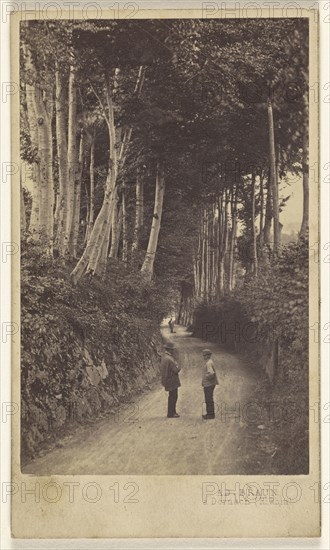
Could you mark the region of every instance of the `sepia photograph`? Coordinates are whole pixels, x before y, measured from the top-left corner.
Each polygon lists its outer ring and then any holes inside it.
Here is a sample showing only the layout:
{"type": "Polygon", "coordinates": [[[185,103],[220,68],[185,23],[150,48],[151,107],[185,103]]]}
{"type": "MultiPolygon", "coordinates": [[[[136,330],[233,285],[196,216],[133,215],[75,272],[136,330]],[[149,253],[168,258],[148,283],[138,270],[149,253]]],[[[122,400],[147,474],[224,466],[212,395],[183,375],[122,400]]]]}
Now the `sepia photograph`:
{"type": "MultiPolygon", "coordinates": [[[[311,423],[316,432],[319,410],[309,394],[318,395],[318,265],[317,244],[319,224],[317,170],[310,160],[310,147],[318,158],[317,121],[309,108],[318,93],[311,84],[311,17],[249,17],[231,18],[163,15],[143,17],[138,13],[116,18],[26,18],[18,22],[19,101],[18,128],[20,175],[15,209],[20,223],[19,308],[19,398],[18,467],[24,479],[55,479],[59,476],[131,476],[125,484],[112,484],[115,499],[117,487],[127,503],[138,502],[140,487],[133,476],[161,476],[168,487],[182,476],[213,476],[203,488],[202,506],[217,499],[239,504],[275,498],[283,516],[299,489],[298,477],[311,475],[311,452],[314,478],[318,484],[318,436],[311,434],[311,423]],[[250,487],[227,492],[216,476],[252,476],[250,487]],[[256,476],[285,476],[281,493],[254,483],[256,476]]],[[[310,534],[315,537],[319,527],[315,510],[310,534]]],[[[313,53],[314,72],[318,57],[313,53]]]]}
{"type": "Polygon", "coordinates": [[[176,474],[308,474],[308,43],[308,19],[252,20],[38,21],[20,23],[21,157],[26,169],[21,189],[22,256],[21,261],[22,348],[21,379],[22,471],[35,473],[176,474]]]}

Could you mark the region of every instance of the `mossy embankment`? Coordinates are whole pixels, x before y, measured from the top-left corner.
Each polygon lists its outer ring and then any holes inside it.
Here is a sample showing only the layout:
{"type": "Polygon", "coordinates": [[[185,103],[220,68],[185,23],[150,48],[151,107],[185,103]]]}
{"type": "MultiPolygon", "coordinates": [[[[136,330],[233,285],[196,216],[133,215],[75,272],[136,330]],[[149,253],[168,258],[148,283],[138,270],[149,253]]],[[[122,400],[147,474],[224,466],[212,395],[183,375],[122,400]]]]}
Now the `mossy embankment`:
{"type": "Polygon", "coordinates": [[[32,458],[42,445],[87,419],[94,419],[101,413],[116,407],[133,395],[147,387],[158,376],[161,346],[161,338],[159,326],[167,307],[167,294],[165,289],[145,280],[141,274],[115,262],[109,265],[109,270],[104,280],[86,278],[75,288],[69,280],[70,266],[45,257],[36,245],[30,244],[23,247],[21,263],[21,429],[22,461],[32,458]]]}

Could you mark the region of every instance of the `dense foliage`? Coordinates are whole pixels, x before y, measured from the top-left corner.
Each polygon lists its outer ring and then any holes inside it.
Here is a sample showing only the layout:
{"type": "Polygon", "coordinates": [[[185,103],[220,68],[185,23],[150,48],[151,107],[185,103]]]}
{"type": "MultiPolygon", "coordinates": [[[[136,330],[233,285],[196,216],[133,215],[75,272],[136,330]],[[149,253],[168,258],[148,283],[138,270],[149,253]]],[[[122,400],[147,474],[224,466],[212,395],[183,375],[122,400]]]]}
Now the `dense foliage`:
{"type": "Polygon", "coordinates": [[[260,372],[260,383],[256,391],[255,400],[261,408],[273,404],[277,416],[269,419],[268,425],[274,430],[276,447],[275,462],[279,472],[294,473],[298,471],[302,473],[308,473],[308,430],[309,414],[308,397],[309,371],[308,282],[309,249],[307,239],[301,239],[296,243],[292,243],[283,248],[279,258],[268,261],[263,268],[261,276],[247,281],[217,304],[200,304],[195,311],[194,320],[194,334],[202,338],[219,342],[223,346],[245,355],[260,372]]]}

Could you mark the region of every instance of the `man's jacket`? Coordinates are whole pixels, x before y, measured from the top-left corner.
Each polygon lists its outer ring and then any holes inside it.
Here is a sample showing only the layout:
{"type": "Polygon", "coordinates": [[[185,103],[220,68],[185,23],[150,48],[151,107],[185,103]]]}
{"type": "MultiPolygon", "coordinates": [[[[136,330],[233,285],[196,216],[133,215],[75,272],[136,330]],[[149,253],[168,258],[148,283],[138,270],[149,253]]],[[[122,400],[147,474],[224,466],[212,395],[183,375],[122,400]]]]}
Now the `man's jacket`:
{"type": "Polygon", "coordinates": [[[212,359],[208,359],[205,363],[203,367],[202,376],[202,386],[205,387],[214,386],[219,384],[213,361],[212,359]]]}
{"type": "Polygon", "coordinates": [[[180,370],[171,354],[166,351],[163,357],[161,364],[162,384],[166,391],[171,391],[181,386],[180,380],[178,374],[180,370]]]}

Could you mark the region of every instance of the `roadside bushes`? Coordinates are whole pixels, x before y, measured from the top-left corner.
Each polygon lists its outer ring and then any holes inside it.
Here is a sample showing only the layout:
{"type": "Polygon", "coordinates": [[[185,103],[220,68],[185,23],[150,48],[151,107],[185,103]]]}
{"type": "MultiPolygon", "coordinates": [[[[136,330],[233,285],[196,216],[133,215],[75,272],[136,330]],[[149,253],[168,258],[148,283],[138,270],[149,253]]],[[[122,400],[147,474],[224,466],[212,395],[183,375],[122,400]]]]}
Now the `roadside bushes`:
{"type": "Polygon", "coordinates": [[[63,266],[45,256],[38,245],[24,242],[21,263],[21,413],[22,459],[26,460],[33,455],[42,441],[55,436],[58,430],[70,423],[90,418],[125,399],[134,391],[141,389],[150,383],[158,373],[160,342],[159,324],[167,310],[166,290],[146,281],[140,273],[134,272],[115,261],[111,264],[105,281],[84,279],[76,288],[72,286],[69,280],[70,265],[63,266]]]}
{"type": "Polygon", "coordinates": [[[279,473],[308,473],[308,427],[309,417],[308,382],[309,368],[308,355],[309,339],[308,316],[308,290],[309,252],[307,239],[301,239],[296,243],[291,243],[283,248],[278,259],[260,265],[258,275],[245,282],[243,286],[213,305],[200,304],[194,312],[194,335],[209,340],[217,342],[232,351],[243,353],[260,373],[261,381],[265,372],[272,384],[263,386],[269,388],[267,392],[256,390],[256,401],[262,406],[267,406],[271,401],[276,409],[282,411],[279,417],[270,421],[273,425],[277,450],[274,456],[279,473]]]}
{"type": "Polygon", "coordinates": [[[217,342],[230,350],[253,353],[258,347],[262,351],[264,345],[278,340],[280,345],[284,349],[291,349],[302,356],[307,357],[308,349],[308,245],[307,240],[303,239],[297,243],[293,243],[283,248],[281,255],[278,260],[260,266],[257,277],[252,278],[237,290],[222,298],[219,302],[211,304],[202,303],[195,309],[193,326],[194,336],[217,342]]]}

